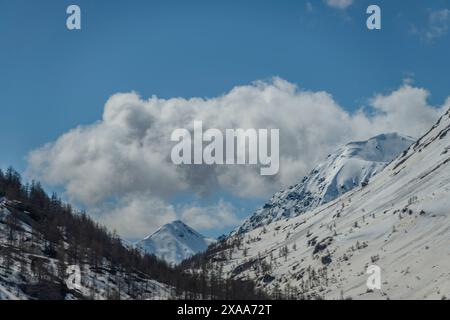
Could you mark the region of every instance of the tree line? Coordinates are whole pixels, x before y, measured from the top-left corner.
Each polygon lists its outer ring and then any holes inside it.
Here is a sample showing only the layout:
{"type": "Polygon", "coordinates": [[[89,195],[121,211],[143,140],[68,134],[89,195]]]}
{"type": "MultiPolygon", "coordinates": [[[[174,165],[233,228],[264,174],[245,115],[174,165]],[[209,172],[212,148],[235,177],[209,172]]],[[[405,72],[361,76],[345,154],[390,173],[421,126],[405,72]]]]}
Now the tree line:
{"type": "MultiPolygon", "coordinates": [[[[39,182],[23,183],[20,174],[11,167],[4,171],[0,170],[0,196],[10,200],[10,214],[5,222],[8,227],[8,239],[24,239],[16,235],[21,232],[18,220],[22,220],[33,227],[32,235],[39,235],[45,246],[44,251],[46,256],[57,259],[61,274],[54,281],[64,287],[64,270],[67,265],[80,264],[88,264],[93,268],[104,268],[106,260],[111,272],[123,274],[142,274],[149,278],[168,285],[173,288],[172,298],[197,299],[265,299],[270,298],[256,287],[252,281],[223,279],[220,270],[212,270],[206,261],[195,271],[190,271],[180,267],[174,267],[152,255],[144,253],[135,248],[125,246],[119,236],[93,220],[86,212],[77,210],[67,203],[63,202],[56,193],[48,195],[39,182]]],[[[3,258],[4,264],[10,263],[11,249],[21,254],[20,241],[12,242],[6,247],[0,246],[0,254],[3,258]]],[[[39,261],[36,261],[34,267],[40,269],[39,261]]],[[[134,297],[139,299],[139,294],[134,297]]]]}

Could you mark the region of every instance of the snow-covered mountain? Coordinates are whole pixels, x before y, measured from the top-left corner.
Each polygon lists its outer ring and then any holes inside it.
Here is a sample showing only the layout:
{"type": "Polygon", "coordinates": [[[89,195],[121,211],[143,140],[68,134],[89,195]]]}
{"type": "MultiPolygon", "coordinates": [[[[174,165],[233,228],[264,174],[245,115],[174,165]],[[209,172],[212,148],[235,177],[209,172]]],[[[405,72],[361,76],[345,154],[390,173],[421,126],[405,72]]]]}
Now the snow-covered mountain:
{"type": "Polygon", "coordinates": [[[320,205],[330,202],[345,193],[362,184],[366,184],[373,176],[379,172],[390,162],[403,151],[407,149],[415,140],[413,138],[395,133],[382,134],[365,141],[351,142],[329,155],[327,159],[314,168],[308,176],[304,177],[300,183],[275,194],[272,199],[245,221],[239,229],[240,232],[246,232],[258,227],[280,220],[294,217],[300,214],[313,209],[320,205]]]}
{"type": "Polygon", "coordinates": [[[235,233],[206,253],[206,258],[214,264],[219,264],[225,275],[233,279],[247,278],[257,280],[257,285],[276,294],[284,293],[294,298],[357,299],[449,299],[450,292],[450,109],[430,131],[401,154],[370,181],[368,185],[355,188],[336,199],[291,219],[278,221],[245,233],[235,233]],[[372,265],[380,268],[380,289],[368,288],[367,283],[369,279],[368,268],[372,265]]]}
{"type": "Polygon", "coordinates": [[[181,221],[177,220],[163,226],[151,235],[136,243],[136,246],[147,253],[156,255],[158,257],[172,264],[177,264],[186,259],[198,253],[205,251],[214,240],[205,237],[181,221]]]}

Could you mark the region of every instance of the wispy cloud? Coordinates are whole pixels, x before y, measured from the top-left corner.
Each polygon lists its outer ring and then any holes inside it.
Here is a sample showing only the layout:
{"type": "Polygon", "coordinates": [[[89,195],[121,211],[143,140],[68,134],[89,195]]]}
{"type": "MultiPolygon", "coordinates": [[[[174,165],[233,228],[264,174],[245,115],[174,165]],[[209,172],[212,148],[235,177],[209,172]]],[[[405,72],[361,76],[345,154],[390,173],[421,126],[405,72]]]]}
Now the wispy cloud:
{"type": "Polygon", "coordinates": [[[429,10],[426,25],[422,28],[414,24],[411,28],[412,33],[417,35],[421,37],[423,41],[431,42],[446,35],[450,29],[450,9],[443,9],[439,10],[429,10]]]}
{"type": "Polygon", "coordinates": [[[353,4],[353,0],[324,0],[327,5],[333,8],[340,9],[342,10],[347,8],[348,7],[353,4]]]}
{"type": "Polygon", "coordinates": [[[306,11],[310,13],[314,11],[314,7],[313,4],[309,1],[307,1],[305,5],[306,11]]]}
{"type": "Polygon", "coordinates": [[[438,38],[445,35],[449,31],[450,19],[450,9],[442,9],[444,10],[431,11],[429,15],[429,24],[428,29],[426,33],[426,37],[431,40],[438,38]]]}

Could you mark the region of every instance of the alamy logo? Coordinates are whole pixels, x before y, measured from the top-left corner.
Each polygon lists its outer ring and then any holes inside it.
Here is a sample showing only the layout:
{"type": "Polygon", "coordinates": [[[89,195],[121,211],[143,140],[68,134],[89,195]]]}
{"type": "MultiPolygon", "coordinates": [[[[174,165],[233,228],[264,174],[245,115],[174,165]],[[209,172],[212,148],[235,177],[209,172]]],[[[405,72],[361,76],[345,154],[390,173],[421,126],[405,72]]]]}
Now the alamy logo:
{"type": "Polygon", "coordinates": [[[270,129],[270,136],[268,129],[226,129],[224,134],[218,129],[211,128],[203,132],[203,125],[202,121],[194,121],[193,132],[193,138],[190,131],[186,129],[177,129],[172,132],[171,137],[171,142],[178,142],[172,149],[171,156],[172,162],[177,165],[185,164],[186,165],[198,165],[202,164],[211,165],[231,165],[235,164],[242,165],[246,164],[253,165],[261,165],[260,174],[266,176],[274,175],[278,173],[279,169],[279,129],[270,129]]]}
{"type": "Polygon", "coordinates": [[[370,5],[367,9],[367,14],[371,14],[370,15],[367,20],[366,24],[368,29],[371,30],[381,30],[381,8],[377,5],[370,5]]]}
{"type": "Polygon", "coordinates": [[[366,284],[369,290],[373,290],[378,289],[376,290],[381,290],[381,269],[379,266],[375,265],[370,265],[367,269],[366,273],[370,275],[367,280],[366,284]]]}
{"type": "Polygon", "coordinates": [[[67,18],[66,22],[66,26],[68,30],[81,30],[81,8],[77,5],[71,5],[67,8],[66,12],[69,16],[67,18]]]}
{"type": "Polygon", "coordinates": [[[79,266],[77,265],[69,265],[66,270],[66,272],[68,275],[66,282],[67,287],[71,290],[81,290],[81,271],[79,266]]]}

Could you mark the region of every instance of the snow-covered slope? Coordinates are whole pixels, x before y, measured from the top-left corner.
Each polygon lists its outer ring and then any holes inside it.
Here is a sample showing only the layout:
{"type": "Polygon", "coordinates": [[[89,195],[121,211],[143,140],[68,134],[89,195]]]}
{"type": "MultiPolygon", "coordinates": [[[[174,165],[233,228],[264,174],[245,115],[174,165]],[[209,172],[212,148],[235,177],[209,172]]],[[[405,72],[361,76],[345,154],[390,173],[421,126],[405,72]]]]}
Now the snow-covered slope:
{"type": "Polygon", "coordinates": [[[407,149],[371,180],[366,187],[358,187],[336,199],[292,219],[279,221],[246,233],[235,233],[211,252],[209,259],[216,264],[221,264],[226,275],[232,278],[254,278],[260,286],[276,292],[283,292],[297,298],[312,298],[319,297],[329,299],[351,298],[356,299],[441,299],[450,298],[450,110],[439,121],[428,133],[407,149]],[[368,279],[367,269],[371,264],[381,267],[381,290],[369,290],[366,284],[368,279]]]}
{"type": "MultiPolygon", "coordinates": [[[[36,224],[28,215],[26,211],[22,212],[17,211],[13,216],[12,211],[19,202],[0,198],[0,300],[57,299],[75,300],[80,299],[119,299],[123,300],[138,299],[172,299],[172,288],[151,278],[141,272],[126,272],[116,268],[112,268],[110,263],[105,259],[95,266],[87,262],[77,264],[80,271],[80,282],[76,288],[69,288],[61,285],[61,283],[69,283],[70,274],[66,274],[64,279],[61,275],[60,267],[68,267],[67,263],[62,263],[55,254],[49,253],[43,235],[37,231],[36,224]],[[8,219],[12,219],[17,229],[12,239],[8,219]]],[[[63,247],[67,248],[69,244],[65,243],[63,247]]]]}
{"type": "Polygon", "coordinates": [[[172,264],[177,264],[186,259],[198,253],[205,251],[207,248],[214,240],[206,238],[181,221],[177,220],[163,226],[151,235],[136,243],[136,246],[146,252],[157,256],[172,264]]]}
{"type": "Polygon", "coordinates": [[[245,221],[239,229],[240,232],[246,232],[258,227],[280,220],[297,216],[302,213],[311,210],[336,198],[368,181],[391,161],[414,142],[413,138],[394,133],[378,135],[366,141],[352,142],[339,149],[334,153],[329,155],[326,160],[317,166],[298,184],[275,194],[272,199],[245,221]]]}

